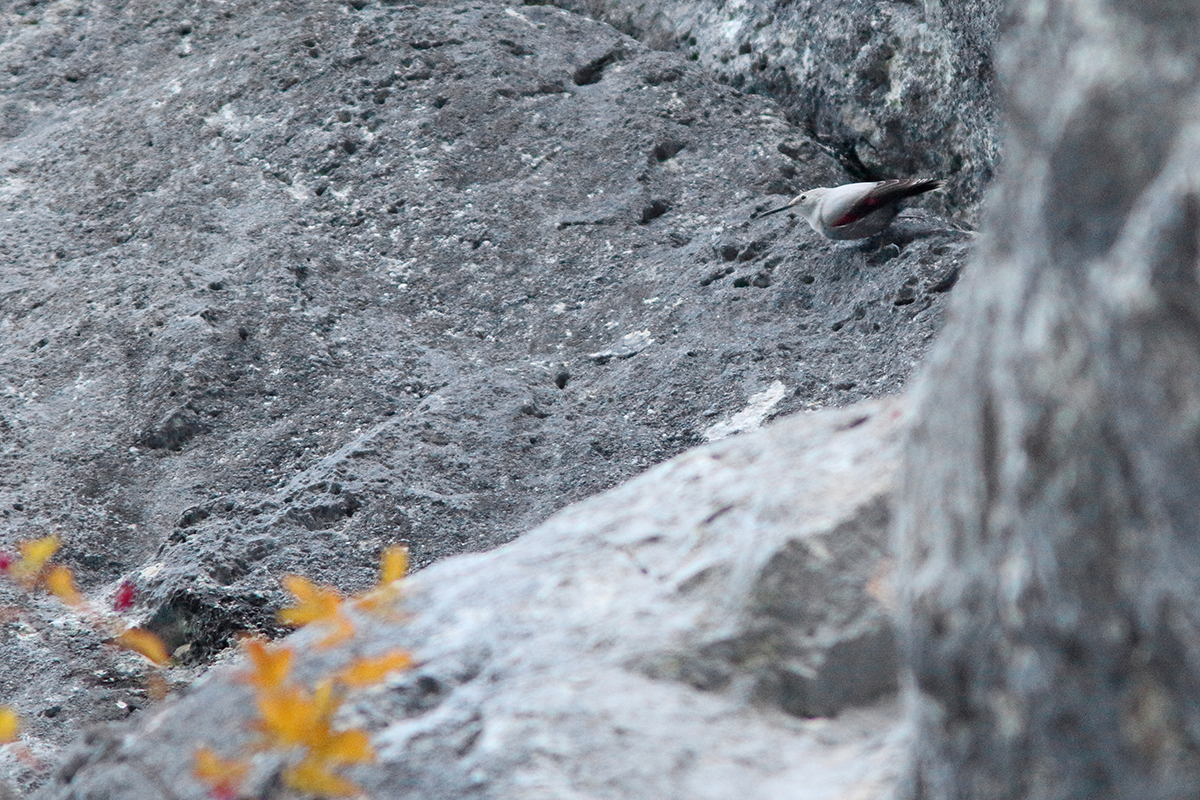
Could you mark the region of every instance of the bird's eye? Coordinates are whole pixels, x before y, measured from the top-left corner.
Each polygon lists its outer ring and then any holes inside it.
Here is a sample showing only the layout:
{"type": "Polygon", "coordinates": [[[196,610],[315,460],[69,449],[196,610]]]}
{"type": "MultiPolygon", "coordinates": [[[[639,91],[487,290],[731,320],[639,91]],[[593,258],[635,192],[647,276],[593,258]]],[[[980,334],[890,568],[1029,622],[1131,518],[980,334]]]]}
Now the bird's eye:
{"type": "Polygon", "coordinates": [[[802,201],[807,199],[807,195],[801,195],[800,200],[802,201]]]}

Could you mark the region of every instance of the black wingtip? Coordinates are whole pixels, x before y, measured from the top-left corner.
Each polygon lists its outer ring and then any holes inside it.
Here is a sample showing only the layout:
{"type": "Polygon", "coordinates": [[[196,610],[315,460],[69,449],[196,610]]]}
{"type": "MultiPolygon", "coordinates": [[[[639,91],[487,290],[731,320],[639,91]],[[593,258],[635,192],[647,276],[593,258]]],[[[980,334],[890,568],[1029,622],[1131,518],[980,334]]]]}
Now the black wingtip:
{"type": "Polygon", "coordinates": [[[911,179],[907,181],[900,181],[899,192],[902,196],[909,197],[940,189],[945,186],[946,181],[942,179],[911,179]]]}

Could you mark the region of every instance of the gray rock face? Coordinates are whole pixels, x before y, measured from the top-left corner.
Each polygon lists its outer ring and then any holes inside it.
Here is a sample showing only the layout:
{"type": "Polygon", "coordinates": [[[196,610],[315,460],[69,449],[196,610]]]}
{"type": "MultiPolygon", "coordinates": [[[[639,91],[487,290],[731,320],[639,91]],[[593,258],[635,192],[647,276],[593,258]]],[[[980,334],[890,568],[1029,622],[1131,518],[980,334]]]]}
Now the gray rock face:
{"type": "Polygon", "coordinates": [[[920,415],[905,473],[903,529],[909,634],[921,733],[914,790],[920,798],[1192,798],[1200,795],[1200,643],[1197,632],[1200,512],[1200,326],[1200,173],[1197,161],[1200,43],[1191,33],[1200,21],[1195,4],[1071,1],[1053,8],[1032,2],[1018,9],[1020,24],[1002,59],[1014,106],[1006,170],[978,256],[982,271],[964,286],[963,302],[919,382],[920,415]]]}
{"type": "MultiPolygon", "coordinates": [[[[763,0],[733,3],[674,0],[647,3],[636,0],[561,0],[557,5],[591,14],[661,50],[679,49],[732,87],[776,98],[790,119],[857,178],[944,177],[951,185],[937,206],[973,221],[998,159],[999,145],[992,52],[1004,4],[1000,2],[867,2],[860,0],[803,0],[784,4],[763,0]]],[[[776,190],[790,195],[815,185],[793,180],[780,182],[776,190]]]]}
{"type": "MultiPolygon", "coordinates": [[[[150,624],[188,664],[172,678],[183,685],[242,629],[277,633],[278,576],[294,571],[354,591],[370,583],[381,548],[406,542],[417,565],[506,543],[570,503],[611,487],[697,443],[752,429],[774,416],[897,392],[935,333],[970,240],[943,219],[915,209],[881,238],[858,246],[826,242],[786,215],[751,221],[786,186],[844,182],[851,177],[773,103],[719,84],[680,54],[656,52],[604,25],[556,8],[444,2],[432,4],[136,0],[118,5],[56,0],[0,8],[0,207],[0,548],[55,531],[84,592],[103,606],[120,580],[137,584],[141,601],[124,621],[150,624]]],[[[8,766],[22,788],[43,780],[59,745],[87,723],[123,717],[148,705],[137,658],[112,652],[86,621],[0,584],[13,636],[0,640],[0,699],[23,712],[28,746],[42,760],[8,766]]],[[[806,714],[837,705],[845,690],[813,678],[812,666],[776,676],[781,704],[806,714]]],[[[887,640],[866,629],[829,659],[886,651],[887,640]]]]}
{"type": "MultiPolygon", "coordinates": [[[[343,718],[373,730],[378,761],[348,772],[371,797],[558,798],[572,796],[695,798],[885,797],[901,769],[907,730],[890,698],[897,671],[890,626],[878,587],[886,570],[891,495],[904,427],[903,406],[895,400],[788,418],[761,431],[694,450],[608,493],[572,506],[520,539],[495,551],[438,562],[410,580],[403,624],[366,622],[355,641],[330,651],[316,650],[308,630],[289,639],[304,655],[301,671],[328,670],[352,653],[402,645],[416,653],[420,666],[352,700],[343,718]]],[[[45,799],[105,795],[111,798],[203,797],[203,791],[188,775],[191,751],[206,742],[233,756],[251,740],[245,684],[236,680],[239,668],[214,669],[188,696],[165,706],[119,739],[99,736],[77,746],[58,779],[37,795],[45,799]]],[[[260,764],[252,795],[271,782],[272,769],[260,764]]]]}

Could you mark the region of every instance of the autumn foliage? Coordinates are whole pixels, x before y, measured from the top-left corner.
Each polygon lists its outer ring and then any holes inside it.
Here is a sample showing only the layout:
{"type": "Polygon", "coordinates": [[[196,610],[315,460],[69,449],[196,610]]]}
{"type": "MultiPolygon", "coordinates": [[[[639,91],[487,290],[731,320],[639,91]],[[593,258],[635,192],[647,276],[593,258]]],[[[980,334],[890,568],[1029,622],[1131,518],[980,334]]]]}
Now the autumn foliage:
{"type": "MultiPolygon", "coordinates": [[[[350,692],[381,683],[391,673],[411,667],[413,661],[409,653],[397,650],[358,656],[310,686],[296,679],[292,671],[298,654],[293,647],[251,638],[242,643],[250,666],[243,679],[254,688],[255,698],[253,727],[258,736],[251,753],[274,753],[283,759],[282,780],[292,790],[320,797],[336,797],[360,794],[359,788],[338,773],[344,767],[373,760],[374,754],[367,731],[339,727],[334,720],[350,692]]],[[[394,546],[383,553],[378,584],[361,595],[345,599],[336,589],[291,574],[280,581],[295,601],[277,614],[280,622],[294,627],[311,626],[324,632],[317,647],[353,642],[355,613],[385,614],[393,612],[402,595],[401,581],[408,569],[407,550],[394,546]]],[[[143,628],[128,627],[93,607],[77,588],[70,568],[51,562],[61,545],[58,535],[19,543],[18,554],[0,552],[0,572],[28,591],[45,590],[85,616],[97,630],[108,634],[110,644],[141,654],[159,667],[168,664],[171,658],[160,638],[143,628]]],[[[249,758],[224,758],[208,746],[195,752],[191,773],[206,786],[213,800],[244,800],[243,785],[252,768],[249,758]]],[[[14,709],[0,705],[0,746],[18,740],[21,720],[14,709]]],[[[136,589],[131,581],[123,581],[113,594],[112,612],[129,612],[136,602],[136,589]]],[[[150,674],[151,688],[167,685],[161,672],[150,674]]]]}
{"type": "MultiPolygon", "coordinates": [[[[390,673],[412,666],[411,655],[398,649],[378,655],[359,657],[309,686],[295,679],[292,671],[298,654],[292,646],[269,644],[260,639],[248,639],[242,644],[250,666],[242,677],[255,691],[255,715],[252,723],[259,736],[251,751],[276,753],[283,759],[282,780],[292,790],[323,798],[360,794],[358,787],[338,773],[345,766],[372,761],[374,756],[367,731],[338,727],[334,721],[349,692],[381,683],[390,673]]],[[[349,642],[356,635],[352,610],[376,613],[389,611],[400,598],[400,580],[408,569],[405,549],[396,546],[384,552],[378,586],[358,597],[345,599],[334,589],[291,574],[281,580],[295,602],[277,614],[281,622],[295,626],[312,626],[325,632],[317,647],[349,642]]],[[[223,759],[210,748],[202,748],[196,753],[192,774],[207,785],[214,800],[237,800],[244,797],[241,786],[251,767],[249,759],[223,759]]]]}
{"type": "Polygon", "coordinates": [[[0,744],[6,744],[15,741],[18,737],[20,729],[20,721],[17,713],[14,709],[4,706],[0,706],[0,744]]]}
{"type": "MultiPolygon", "coordinates": [[[[126,626],[118,620],[104,614],[86,600],[75,584],[74,575],[67,566],[51,563],[62,543],[57,534],[18,543],[18,555],[0,551],[0,571],[25,590],[31,592],[45,590],[81,614],[99,632],[107,635],[111,644],[141,654],[158,666],[166,665],[171,658],[160,639],[154,634],[141,628],[126,626]]],[[[20,730],[20,719],[15,709],[0,705],[0,746],[17,741],[20,730]]],[[[136,599],[136,588],[126,580],[118,589],[113,610],[120,613],[130,610],[136,599]]],[[[148,681],[151,695],[165,695],[166,681],[159,672],[150,674],[148,681]]]]}
{"type": "MultiPolygon", "coordinates": [[[[64,603],[82,612],[97,629],[110,633],[110,641],[117,645],[140,653],[161,666],[170,659],[163,645],[153,633],[139,628],[129,628],[105,618],[87,602],[75,585],[74,576],[69,568],[60,564],[52,564],[51,560],[60,548],[62,542],[56,534],[22,542],[18,545],[20,555],[16,559],[10,553],[0,553],[0,569],[19,585],[29,591],[44,589],[64,603]]],[[[136,589],[130,581],[124,581],[118,589],[114,599],[113,610],[119,613],[130,610],[136,599],[136,589]]]]}

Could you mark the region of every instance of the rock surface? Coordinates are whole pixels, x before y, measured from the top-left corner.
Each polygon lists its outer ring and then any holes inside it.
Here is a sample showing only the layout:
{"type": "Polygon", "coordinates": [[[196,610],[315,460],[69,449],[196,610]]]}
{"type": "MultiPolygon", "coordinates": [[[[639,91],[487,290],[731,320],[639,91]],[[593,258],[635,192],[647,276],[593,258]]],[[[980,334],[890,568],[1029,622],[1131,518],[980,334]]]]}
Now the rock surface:
{"type": "Polygon", "coordinates": [[[980,239],[979,268],[963,283],[958,309],[914,390],[920,409],[904,473],[901,585],[907,586],[908,637],[921,728],[913,796],[925,800],[1194,798],[1200,796],[1200,592],[1200,490],[1200,68],[1200,7],[1189,3],[1068,0],[1052,8],[1038,1],[1014,4],[1016,26],[999,59],[1012,109],[1006,169],[980,239]]]}
{"type": "MultiPolygon", "coordinates": [[[[973,222],[999,156],[999,129],[992,50],[1005,4],[996,0],[981,2],[878,2],[874,0],[801,0],[785,3],[763,0],[695,2],[691,0],[559,0],[555,4],[595,16],[655,48],[681,51],[726,83],[744,91],[776,98],[791,122],[807,132],[812,143],[835,158],[856,178],[941,177],[949,180],[949,190],[933,203],[973,222]]],[[[780,183],[779,190],[793,195],[816,184],[795,180],[780,183]]]]}
{"type": "MultiPolygon", "coordinates": [[[[277,633],[278,576],[297,571],[353,591],[369,583],[384,545],[408,543],[417,565],[509,541],[572,502],[613,486],[699,442],[753,429],[770,417],[897,392],[936,331],[970,238],[929,213],[900,220],[881,240],[849,245],[826,242],[786,215],[750,221],[789,186],[848,181],[849,175],[771,102],[721,85],[681,54],[656,52],[602,24],[553,7],[444,2],[432,4],[136,0],[118,5],[52,0],[0,8],[0,263],[0,548],[56,531],[83,590],[102,605],[122,579],[137,584],[141,600],[125,621],[150,623],[191,667],[202,668],[242,629],[277,633]]],[[[112,652],[90,624],[0,582],[6,636],[0,643],[0,701],[20,708],[33,761],[4,758],[22,788],[42,781],[58,747],[86,723],[123,717],[148,705],[137,658],[112,652]]]]}
{"type": "MultiPolygon", "coordinates": [[[[354,698],[342,719],[372,729],[378,760],[347,772],[370,796],[399,798],[514,797],[798,798],[886,797],[903,765],[907,733],[894,700],[896,653],[880,587],[885,583],[891,498],[905,425],[902,402],[894,400],[790,417],[755,433],[693,450],[614,490],[572,506],[518,540],[495,551],[438,562],[410,580],[404,623],[365,622],[354,641],[323,652],[312,645],[323,634],[305,631],[290,638],[305,657],[300,669],[328,671],[354,653],[404,644],[420,659],[420,666],[354,698]]],[[[238,667],[214,669],[183,698],[169,702],[130,731],[95,737],[76,747],[60,776],[37,797],[200,798],[204,790],[189,777],[191,751],[206,743],[233,757],[252,740],[246,687],[238,667]]],[[[272,765],[259,763],[248,794],[259,797],[275,779],[272,765]]]]}

